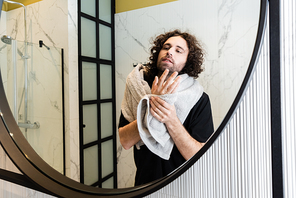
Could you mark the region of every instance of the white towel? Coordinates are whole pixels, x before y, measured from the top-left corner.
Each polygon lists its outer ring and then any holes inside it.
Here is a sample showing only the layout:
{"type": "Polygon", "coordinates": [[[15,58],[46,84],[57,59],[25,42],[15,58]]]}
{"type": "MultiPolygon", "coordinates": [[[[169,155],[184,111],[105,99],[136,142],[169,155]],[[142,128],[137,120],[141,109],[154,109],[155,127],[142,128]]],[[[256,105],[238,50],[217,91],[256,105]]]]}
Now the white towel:
{"type": "MultiPolygon", "coordinates": [[[[155,119],[150,113],[150,109],[149,100],[152,95],[148,84],[143,77],[143,65],[139,65],[128,75],[124,99],[122,105],[122,110],[123,114],[128,121],[131,122],[137,119],[138,129],[142,142],[137,143],[137,148],[144,143],[148,148],[151,151],[162,158],[168,160],[174,145],[174,143],[167,130],[164,124],[155,119]]],[[[190,77],[186,74],[182,74],[180,84],[175,94],[157,95],[162,99],[171,104],[175,105],[177,115],[182,124],[192,108],[200,98],[203,92],[203,87],[194,78],[190,77]]]]}

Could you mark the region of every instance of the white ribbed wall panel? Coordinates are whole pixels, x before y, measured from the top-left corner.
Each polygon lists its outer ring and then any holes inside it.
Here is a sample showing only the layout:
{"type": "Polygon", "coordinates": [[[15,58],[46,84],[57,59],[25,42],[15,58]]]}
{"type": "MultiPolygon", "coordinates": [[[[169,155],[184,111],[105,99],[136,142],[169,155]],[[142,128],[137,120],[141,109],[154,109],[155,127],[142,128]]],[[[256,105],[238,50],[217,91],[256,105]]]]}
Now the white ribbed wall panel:
{"type": "Polygon", "coordinates": [[[187,171],[180,177],[162,189],[148,196],[150,198],[170,198],[174,197],[179,198],[231,198],[268,198],[272,197],[272,178],[271,155],[270,106],[269,65],[269,36],[267,31],[265,36],[260,55],[256,64],[254,74],[244,95],[235,113],[221,134],[207,152],[187,171]]]}
{"type": "Polygon", "coordinates": [[[283,156],[283,169],[284,193],[284,197],[289,198],[295,197],[296,193],[296,148],[296,104],[295,105],[296,97],[296,79],[295,81],[296,73],[296,28],[296,4],[295,0],[281,0],[281,48],[282,52],[281,57],[281,87],[282,95],[281,99],[282,105],[282,134],[283,156]]]}

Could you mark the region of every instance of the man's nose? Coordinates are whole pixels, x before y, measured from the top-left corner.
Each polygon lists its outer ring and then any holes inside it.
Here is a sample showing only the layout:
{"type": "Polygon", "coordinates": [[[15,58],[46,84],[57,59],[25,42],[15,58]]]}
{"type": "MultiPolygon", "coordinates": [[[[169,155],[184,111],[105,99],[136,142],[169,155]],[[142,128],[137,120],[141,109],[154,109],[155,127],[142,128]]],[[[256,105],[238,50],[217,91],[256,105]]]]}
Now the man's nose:
{"type": "Polygon", "coordinates": [[[172,56],[173,55],[171,49],[167,51],[167,55],[170,56],[172,56]]]}

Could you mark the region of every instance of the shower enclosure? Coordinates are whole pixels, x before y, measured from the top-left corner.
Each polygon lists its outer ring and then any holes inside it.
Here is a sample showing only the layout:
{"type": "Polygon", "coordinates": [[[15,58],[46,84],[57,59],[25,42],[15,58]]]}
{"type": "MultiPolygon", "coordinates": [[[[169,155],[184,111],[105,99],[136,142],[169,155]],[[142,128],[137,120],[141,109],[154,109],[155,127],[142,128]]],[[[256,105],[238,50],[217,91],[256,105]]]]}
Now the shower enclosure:
{"type": "Polygon", "coordinates": [[[27,138],[27,129],[36,129],[40,127],[39,121],[35,122],[31,123],[31,122],[28,118],[28,65],[28,61],[29,57],[27,53],[27,49],[28,43],[24,41],[24,52],[25,50],[24,55],[21,50],[17,48],[17,42],[13,40],[10,36],[5,35],[1,37],[1,41],[6,44],[8,45],[12,45],[12,62],[14,74],[13,75],[13,107],[13,112],[15,119],[19,126],[25,129],[25,135],[27,138]],[[24,85],[22,91],[22,93],[20,99],[20,104],[18,107],[17,87],[18,89],[17,78],[17,70],[18,72],[17,65],[17,53],[23,61],[24,63],[24,85]],[[22,104],[24,105],[24,110],[23,114],[20,114],[21,103],[22,104]],[[18,121],[21,120],[20,122],[18,121]]]}
{"type": "Polygon", "coordinates": [[[28,49],[27,68],[25,68],[25,60],[23,50],[25,46],[25,42],[12,40],[11,44],[0,42],[0,64],[1,74],[4,82],[7,98],[16,121],[27,140],[41,157],[52,166],[60,172],[64,172],[64,153],[63,149],[64,141],[64,125],[63,85],[62,81],[63,77],[62,72],[62,49],[56,48],[52,48],[48,49],[44,47],[40,48],[38,44],[28,43],[28,49]]]}
{"type": "MultiPolygon", "coordinates": [[[[41,40],[34,40],[27,35],[27,28],[26,9],[23,5],[25,40],[21,41],[16,40],[6,32],[0,32],[1,41],[0,42],[0,69],[7,98],[16,121],[21,130],[28,141],[38,154],[50,165],[61,173],[65,173],[64,137],[65,133],[64,120],[63,87],[63,50],[60,48],[48,46],[41,40]]],[[[1,28],[7,24],[0,23],[1,28]]],[[[28,32],[32,31],[28,27],[28,32]]]]}

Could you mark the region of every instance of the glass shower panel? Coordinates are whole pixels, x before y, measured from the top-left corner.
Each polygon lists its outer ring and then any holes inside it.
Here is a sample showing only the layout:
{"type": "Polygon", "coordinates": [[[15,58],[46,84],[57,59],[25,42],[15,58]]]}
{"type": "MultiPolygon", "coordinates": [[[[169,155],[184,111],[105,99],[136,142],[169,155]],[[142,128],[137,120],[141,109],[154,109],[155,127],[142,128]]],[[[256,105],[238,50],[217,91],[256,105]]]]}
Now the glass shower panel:
{"type": "Polygon", "coordinates": [[[100,98],[103,99],[111,99],[112,97],[112,66],[110,65],[101,64],[100,67],[100,98]]]}
{"type": "Polygon", "coordinates": [[[108,140],[110,141],[103,142],[102,145],[102,177],[104,177],[110,174],[114,171],[113,168],[112,163],[113,165],[113,140],[108,140]]]}
{"type": "Polygon", "coordinates": [[[98,169],[99,165],[98,156],[98,145],[97,145],[84,149],[84,162],[88,162],[86,163],[84,163],[84,184],[88,185],[92,185],[94,183],[98,181],[98,169]]]}
{"type": "Polygon", "coordinates": [[[97,65],[96,63],[82,62],[82,78],[83,94],[82,92],[83,101],[90,100],[96,100],[97,98],[97,65]]]}
{"type": "Polygon", "coordinates": [[[100,0],[99,3],[99,19],[100,19],[106,22],[111,23],[111,0],[100,0]]]}
{"type": "Polygon", "coordinates": [[[82,56],[86,56],[96,58],[96,23],[83,17],[81,17],[81,52],[82,56]]]}
{"type": "Polygon", "coordinates": [[[113,112],[112,107],[112,103],[101,103],[101,138],[103,138],[108,137],[113,135],[113,131],[112,112],[113,112]]]}
{"type": "Polygon", "coordinates": [[[94,0],[82,0],[81,3],[81,12],[82,12],[91,16],[96,17],[96,9],[94,8],[96,8],[95,4],[96,6],[96,1],[94,0]]]}
{"type": "MultiPolygon", "coordinates": [[[[14,93],[16,92],[15,85],[16,85],[15,78],[17,74],[15,70],[16,70],[17,59],[16,58],[17,53],[16,49],[12,51],[12,46],[4,43],[0,42],[0,63],[1,75],[5,92],[6,92],[6,96],[8,100],[12,113],[13,111],[14,116],[17,115],[17,112],[15,114],[15,110],[17,111],[17,107],[15,105],[16,94],[14,93]]],[[[14,43],[17,45],[17,42],[14,43]]],[[[12,44],[13,46],[13,41],[12,44]]]]}
{"type": "Polygon", "coordinates": [[[83,144],[86,144],[97,140],[98,139],[98,135],[97,131],[98,127],[97,110],[97,105],[95,104],[91,104],[93,105],[83,105],[83,123],[85,126],[83,132],[83,144]]]}
{"type": "Polygon", "coordinates": [[[100,43],[100,59],[111,60],[112,60],[112,42],[111,37],[112,39],[111,29],[110,27],[100,24],[99,25],[100,43]]]}
{"type": "Polygon", "coordinates": [[[64,114],[63,109],[63,95],[62,90],[63,86],[62,77],[62,66],[61,49],[56,47],[51,47],[48,49],[44,47],[40,48],[38,44],[29,43],[26,46],[24,42],[12,40],[12,45],[6,45],[6,55],[0,55],[4,58],[0,60],[1,70],[6,71],[5,73],[7,82],[6,87],[7,99],[20,129],[30,144],[41,157],[50,165],[61,173],[64,171],[63,166],[64,162],[63,149],[64,140],[63,139],[64,126],[63,119],[64,114]]]}
{"type": "Polygon", "coordinates": [[[110,178],[104,182],[102,184],[102,188],[106,188],[113,189],[114,187],[114,178],[112,177],[110,178]]]}
{"type": "Polygon", "coordinates": [[[0,65],[1,75],[2,79],[5,92],[7,93],[8,89],[7,91],[7,79],[8,71],[9,71],[7,67],[8,66],[7,61],[9,54],[8,56],[7,49],[7,45],[3,43],[0,43],[0,65]]]}

